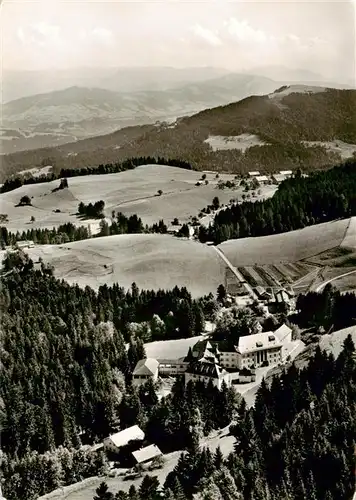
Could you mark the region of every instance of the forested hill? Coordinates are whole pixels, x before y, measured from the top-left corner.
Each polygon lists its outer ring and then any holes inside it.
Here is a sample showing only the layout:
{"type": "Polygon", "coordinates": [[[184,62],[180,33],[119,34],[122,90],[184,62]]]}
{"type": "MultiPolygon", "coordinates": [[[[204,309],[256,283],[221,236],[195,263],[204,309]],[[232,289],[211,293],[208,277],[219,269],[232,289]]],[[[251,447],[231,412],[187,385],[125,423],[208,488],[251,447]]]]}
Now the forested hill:
{"type": "Polygon", "coordinates": [[[267,172],[276,171],[280,169],[303,167],[306,171],[327,167],[341,159],[338,154],[329,152],[322,146],[309,147],[301,141],[332,141],[336,139],[356,145],[356,90],[343,90],[316,88],[309,89],[299,86],[295,88],[284,87],[267,96],[252,96],[235,103],[210,109],[188,117],[180,119],[173,125],[162,124],[155,126],[132,127],[107,136],[101,136],[87,140],[54,148],[45,148],[3,156],[2,175],[6,177],[21,170],[48,165],[53,165],[57,172],[62,168],[79,168],[101,163],[111,163],[131,157],[142,156],[161,156],[181,159],[192,163],[193,167],[198,169],[229,170],[237,173],[258,169],[267,172]],[[244,153],[239,149],[221,149],[214,151],[206,140],[211,136],[237,136],[241,134],[255,134],[262,144],[248,148],[244,153]]]}
{"type": "Polygon", "coordinates": [[[312,174],[306,178],[302,177],[300,171],[293,177],[283,182],[276,193],[272,198],[259,202],[244,202],[240,204],[235,204],[228,208],[219,212],[215,217],[213,226],[209,229],[200,228],[199,236],[201,241],[214,240],[215,244],[230,239],[269,235],[298,229],[311,225],[356,215],[356,161],[351,160],[330,170],[312,174]]]}

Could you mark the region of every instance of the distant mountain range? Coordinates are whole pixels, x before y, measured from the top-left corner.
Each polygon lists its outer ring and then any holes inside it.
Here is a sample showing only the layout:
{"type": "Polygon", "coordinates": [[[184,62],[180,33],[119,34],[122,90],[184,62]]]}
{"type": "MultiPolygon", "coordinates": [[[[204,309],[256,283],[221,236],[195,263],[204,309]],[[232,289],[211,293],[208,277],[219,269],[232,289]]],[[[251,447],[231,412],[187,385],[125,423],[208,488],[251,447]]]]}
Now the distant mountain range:
{"type": "Polygon", "coordinates": [[[211,67],[194,68],[150,67],[93,68],[81,67],[81,68],[50,71],[46,70],[32,71],[3,71],[2,82],[2,98],[4,102],[28,96],[62,90],[75,86],[79,87],[98,88],[119,92],[130,92],[154,90],[156,91],[172,89],[196,82],[200,82],[223,76],[231,72],[224,69],[211,67]]]}
{"type": "Polygon", "coordinates": [[[205,81],[199,81],[167,90],[152,90],[128,92],[116,92],[100,88],[72,87],[66,89],[21,98],[4,104],[2,110],[2,152],[7,153],[34,148],[61,144],[92,136],[106,134],[127,126],[169,121],[173,121],[178,117],[193,114],[201,110],[239,100],[251,94],[260,95],[274,90],[279,84],[269,79],[256,76],[231,74],[205,81]]]}
{"type": "MultiPolygon", "coordinates": [[[[58,171],[62,167],[78,168],[82,166],[92,166],[119,161],[128,157],[149,156],[184,159],[192,163],[195,168],[243,172],[254,170],[269,172],[284,169],[301,167],[306,171],[326,167],[342,160],[337,150],[327,150],[320,142],[339,140],[351,144],[356,144],[356,90],[342,90],[298,85],[284,86],[265,95],[254,95],[230,104],[207,109],[191,116],[181,117],[173,123],[162,123],[124,128],[113,133],[62,145],[11,154],[2,156],[2,179],[20,170],[51,165],[58,171]],[[213,147],[212,140],[218,143],[221,147],[213,147]]],[[[219,79],[221,88],[221,81],[229,82],[230,76],[219,79]]],[[[270,81],[263,81],[263,85],[273,85],[270,81]]],[[[194,93],[190,85],[190,98],[194,93]]]]}
{"type": "Polygon", "coordinates": [[[226,69],[213,67],[190,67],[184,68],[162,67],[132,67],[110,68],[96,68],[82,67],[74,69],[29,71],[12,71],[3,69],[1,79],[2,101],[6,102],[28,96],[62,90],[72,87],[98,88],[118,92],[157,91],[173,89],[194,83],[202,82],[237,73],[249,76],[257,75],[279,82],[290,84],[294,82],[324,85],[335,87],[335,81],[329,81],[321,75],[304,69],[292,69],[282,66],[263,65],[247,71],[232,72],[226,69]]]}
{"type": "MultiPolygon", "coordinates": [[[[10,153],[34,148],[59,145],[89,137],[110,133],[124,127],[158,122],[171,122],[180,117],[193,114],[202,110],[240,100],[251,95],[262,95],[272,92],[284,83],[263,76],[228,73],[224,70],[216,68],[192,68],[188,69],[160,68],[128,68],[130,69],[111,70],[95,73],[91,69],[83,70],[76,79],[74,73],[66,71],[56,73],[57,80],[50,79],[46,72],[19,72],[4,81],[14,81],[12,88],[5,90],[4,94],[20,92],[22,83],[28,81],[27,92],[34,88],[49,88],[54,85],[59,86],[75,81],[85,84],[94,82],[102,87],[71,86],[67,88],[23,97],[5,103],[2,108],[2,126],[0,144],[2,153],[10,153]],[[19,80],[18,75],[23,75],[24,80],[19,80]],[[38,79],[33,81],[34,73],[38,79]]],[[[272,68],[271,72],[283,77],[283,68],[272,68]]],[[[311,73],[304,73],[305,78],[314,78],[318,76],[311,73]]],[[[284,73],[294,78],[299,74],[291,71],[284,73]]]]}

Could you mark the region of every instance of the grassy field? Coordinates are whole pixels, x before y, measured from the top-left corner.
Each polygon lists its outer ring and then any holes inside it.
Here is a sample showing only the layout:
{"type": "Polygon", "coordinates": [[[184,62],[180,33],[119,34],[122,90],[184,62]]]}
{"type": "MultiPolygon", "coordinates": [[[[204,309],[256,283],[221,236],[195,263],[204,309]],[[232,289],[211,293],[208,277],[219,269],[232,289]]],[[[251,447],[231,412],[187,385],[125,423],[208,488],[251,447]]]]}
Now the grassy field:
{"type": "MultiPolygon", "coordinates": [[[[216,173],[206,174],[209,181],[208,185],[194,186],[201,177],[201,173],[169,166],[153,165],[146,165],[132,170],[114,174],[74,177],[68,179],[69,188],[54,192],[51,191],[59,185],[59,181],[34,185],[23,186],[15,190],[0,195],[1,213],[7,214],[9,221],[6,227],[11,231],[20,231],[32,228],[52,228],[69,221],[81,226],[84,223],[75,216],[79,202],[89,203],[101,200],[105,201],[105,213],[110,217],[112,210],[123,212],[126,215],[136,214],[141,217],[144,223],[150,225],[163,218],[168,225],[176,217],[183,222],[188,221],[190,216],[198,215],[200,210],[210,204],[215,196],[219,197],[221,203],[227,203],[243,191],[230,189],[218,190],[216,186],[219,179],[215,178],[216,173]],[[28,195],[32,200],[32,206],[16,206],[23,195],[28,195]],[[35,223],[30,222],[31,216],[35,217],[35,223]],[[162,190],[162,195],[158,197],[158,190],[162,190]],[[60,209],[59,214],[53,211],[60,209]]],[[[219,178],[225,181],[233,179],[233,175],[221,174],[219,178]]],[[[88,223],[94,221],[84,221],[88,223]]]]}
{"type": "MultiPolygon", "coordinates": [[[[300,230],[269,236],[231,240],[225,242],[220,245],[221,249],[232,263],[234,266],[245,266],[266,265],[278,263],[283,263],[296,262],[314,256],[332,248],[339,246],[343,242],[349,223],[349,219],[335,221],[308,227],[300,230]]],[[[356,230],[355,232],[355,248],[356,246],[356,230]]]]}
{"type": "Polygon", "coordinates": [[[134,281],[140,288],[149,289],[172,289],[175,285],[186,286],[195,297],[211,292],[215,292],[219,284],[224,283],[225,269],[224,264],[217,255],[214,249],[194,241],[176,238],[169,235],[143,234],[135,235],[121,235],[85,240],[64,245],[43,245],[28,250],[30,257],[36,261],[40,257],[54,265],[56,276],[71,283],[77,283],[81,286],[88,285],[95,288],[105,283],[110,285],[116,282],[127,289],[134,281]]]}
{"type": "MultiPolygon", "coordinates": [[[[219,246],[231,262],[235,265],[246,280],[253,287],[262,286],[267,288],[271,287],[275,288],[291,285],[299,293],[318,286],[328,279],[356,269],[356,218],[322,224],[283,234],[257,238],[249,238],[224,242],[219,246]]],[[[342,291],[356,288],[356,274],[351,274],[332,283],[342,291]]]]}
{"type": "Polygon", "coordinates": [[[145,344],[145,348],[146,354],[148,358],[154,358],[158,360],[167,359],[178,359],[187,355],[190,347],[193,347],[196,343],[204,338],[204,336],[197,336],[195,337],[175,340],[171,340],[150,342],[145,344]]]}

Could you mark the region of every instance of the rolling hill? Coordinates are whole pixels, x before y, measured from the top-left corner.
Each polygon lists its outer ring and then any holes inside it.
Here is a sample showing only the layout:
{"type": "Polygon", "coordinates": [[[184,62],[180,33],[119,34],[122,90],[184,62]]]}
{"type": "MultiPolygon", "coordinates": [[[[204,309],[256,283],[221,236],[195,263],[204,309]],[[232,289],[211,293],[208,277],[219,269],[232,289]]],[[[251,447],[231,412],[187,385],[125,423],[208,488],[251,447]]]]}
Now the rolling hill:
{"type": "Polygon", "coordinates": [[[3,104],[2,115],[3,136],[1,142],[3,154],[33,148],[67,143],[86,137],[106,134],[127,126],[164,121],[173,121],[179,116],[189,115],[210,107],[224,104],[241,99],[252,94],[261,94],[272,91],[279,85],[275,82],[263,77],[233,74],[202,82],[196,82],[173,89],[126,92],[120,92],[97,88],[91,88],[74,86],[66,89],[25,97],[3,104]]]}
{"type": "Polygon", "coordinates": [[[169,235],[143,234],[130,234],[104,237],[70,243],[65,245],[44,245],[28,249],[29,256],[36,262],[40,256],[44,261],[53,264],[55,269],[55,276],[71,283],[77,283],[84,288],[87,284],[96,290],[103,283],[110,284],[118,283],[128,289],[134,281],[142,289],[171,289],[175,286],[181,287],[186,286],[195,298],[216,291],[217,287],[223,282],[225,269],[223,261],[219,258],[213,248],[188,240],[176,239],[169,235]]]}
{"type": "MultiPolygon", "coordinates": [[[[51,229],[67,222],[79,225],[94,223],[98,226],[98,221],[82,220],[78,218],[77,211],[79,202],[88,203],[103,200],[105,204],[105,215],[110,218],[112,210],[123,213],[127,216],[135,214],[142,218],[144,224],[152,225],[163,218],[168,227],[176,216],[181,223],[188,222],[190,216],[198,215],[201,209],[212,203],[213,198],[218,195],[221,203],[228,203],[230,199],[242,194],[242,188],[236,189],[217,190],[218,179],[215,178],[215,174],[206,174],[210,184],[195,186],[201,176],[200,172],[162,165],[143,165],[135,169],[113,174],[80,176],[68,179],[68,188],[56,191],[59,181],[27,185],[0,195],[1,213],[7,214],[8,220],[6,226],[10,232],[24,231],[34,228],[46,228],[51,229]],[[31,206],[18,206],[19,200],[26,195],[31,198],[31,206]],[[31,215],[35,218],[35,222],[30,222],[31,215]],[[158,190],[162,190],[162,195],[158,197],[158,190]]],[[[232,180],[233,176],[224,173],[220,180],[232,180]]],[[[269,186],[267,192],[272,192],[269,186]]]]}
{"type": "Polygon", "coordinates": [[[266,172],[300,167],[305,171],[328,167],[342,160],[338,150],[328,149],[323,143],[337,140],[345,142],[351,155],[356,149],[356,90],[342,90],[297,85],[278,89],[272,93],[261,96],[254,95],[228,105],[209,109],[188,117],[179,118],[174,124],[163,124],[123,129],[110,135],[92,138],[56,147],[16,153],[2,156],[2,178],[26,168],[51,165],[57,170],[63,167],[93,166],[135,156],[159,156],[188,160],[196,169],[241,172],[257,169],[266,172]],[[244,134],[256,135],[260,144],[242,151],[236,145],[229,149],[213,149],[209,143],[212,137],[238,138],[244,134]],[[312,145],[305,141],[312,141],[312,145]]]}

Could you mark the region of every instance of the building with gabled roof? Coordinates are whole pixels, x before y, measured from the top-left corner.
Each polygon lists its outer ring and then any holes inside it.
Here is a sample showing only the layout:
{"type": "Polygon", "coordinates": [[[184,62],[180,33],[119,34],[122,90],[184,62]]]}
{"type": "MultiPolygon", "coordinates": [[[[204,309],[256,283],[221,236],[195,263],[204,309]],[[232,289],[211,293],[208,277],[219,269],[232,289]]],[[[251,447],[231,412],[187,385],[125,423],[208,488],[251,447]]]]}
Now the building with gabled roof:
{"type": "Polygon", "coordinates": [[[229,387],[231,384],[231,378],[230,374],[223,369],[220,364],[214,362],[210,362],[203,358],[200,361],[192,362],[185,373],[185,384],[187,384],[191,381],[196,382],[200,381],[205,383],[209,383],[210,381],[220,390],[224,381],[229,387]]]}
{"type": "Polygon", "coordinates": [[[279,341],[283,343],[292,341],[292,329],[290,328],[285,324],[283,324],[276,330],[272,333],[279,339],[279,341]]]}
{"type": "Polygon", "coordinates": [[[261,300],[269,300],[272,298],[272,294],[268,292],[265,288],[259,285],[255,287],[255,291],[261,300]]]}
{"type": "Polygon", "coordinates": [[[153,460],[153,459],[162,455],[162,453],[158,446],[154,444],[153,444],[151,445],[150,445],[133,452],[132,454],[137,464],[142,464],[147,463],[153,460]]]}
{"type": "Polygon", "coordinates": [[[258,171],[252,171],[248,172],[248,175],[251,177],[259,176],[260,174],[260,172],[258,171]]]}
{"type": "Polygon", "coordinates": [[[145,433],[141,430],[139,426],[135,425],[125,429],[109,436],[103,440],[104,450],[114,453],[118,453],[122,447],[126,446],[132,441],[143,441],[145,437],[145,433]]]}
{"type": "Polygon", "coordinates": [[[276,335],[272,332],[265,332],[252,335],[243,336],[239,338],[239,342],[237,347],[238,359],[238,369],[255,367],[255,368],[260,366],[267,362],[269,364],[276,364],[282,361],[282,343],[276,335]]]}
{"type": "Polygon", "coordinates": [[[275,298],[275,302],[280,303],[278,304],[284,303],[289,304],[292,299],[293,299],[294,295],[291,291],[288,290],[283,288],[275,292],[274,296],[275,298]]]}
{"type": "Polygon", "coordinates": [[[254,177],[256,178],[255,179],[260,183],[268,183],[269,179],[266,175],[258,175],[254,177]]]}
{"type": "Polygon", "coordinates": [[[289,178],[289,176],[281,173],[279,174],[273,174],[272,179],[274,182],[278,184],[289,178]]]}
{"type": "Polygon", "coordinates": [[[156,382],[158,378],[158,373],[159,363],[156,359],[152,358],[146,358],[141,360],[137,363],[133,372],[133,378],[132,383],[136,386],[141,385],[145,383],[150,379],[154,382],[156,382]]]}

